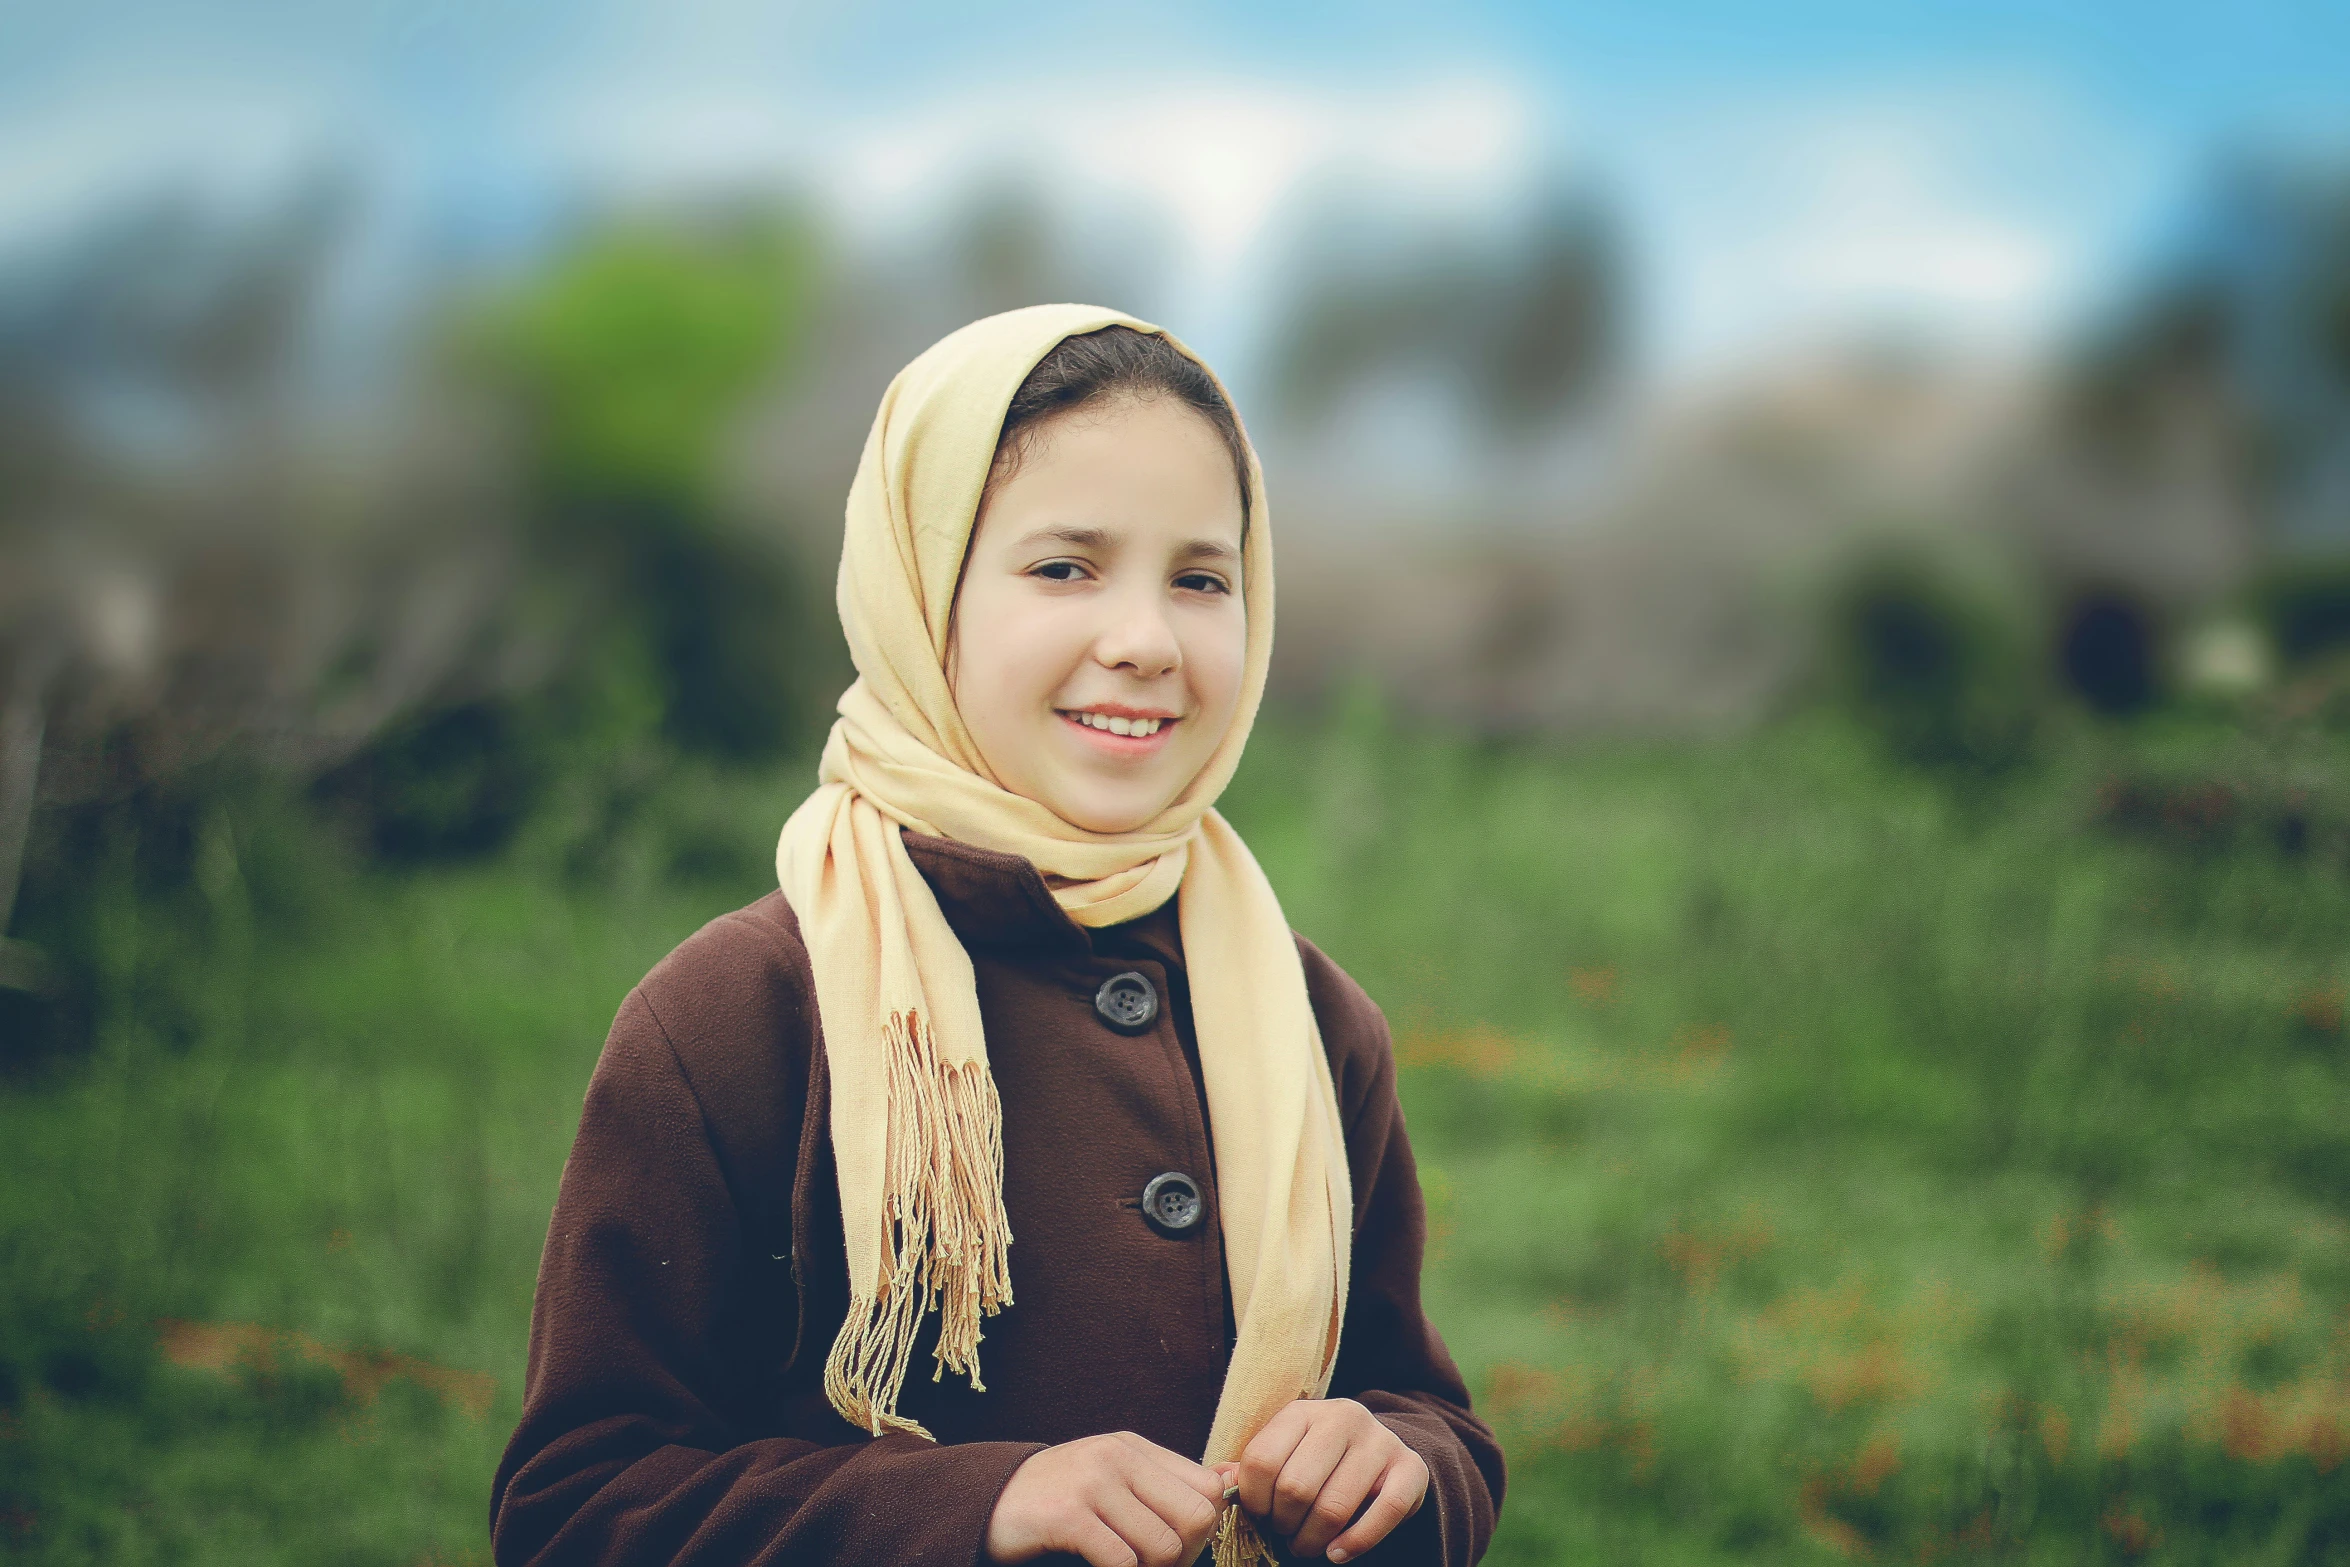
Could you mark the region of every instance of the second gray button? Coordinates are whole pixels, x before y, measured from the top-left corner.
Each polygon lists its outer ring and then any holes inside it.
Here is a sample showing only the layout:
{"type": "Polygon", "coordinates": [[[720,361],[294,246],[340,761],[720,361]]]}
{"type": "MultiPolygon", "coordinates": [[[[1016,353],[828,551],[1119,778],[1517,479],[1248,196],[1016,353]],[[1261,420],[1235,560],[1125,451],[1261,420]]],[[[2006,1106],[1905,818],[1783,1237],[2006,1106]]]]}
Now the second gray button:
{"type": "Polygon", "coordinates": [[[1204,1213],[1201,1191],[1191,1177],[1180,1172],[1166,1172],[1154,1178],[1147,1184],[1142,1197],[1142,1210],[1146,1218],[1155,1228],[1168,1235],[1179,1235],[1194,1229],[1204,1213]]]}

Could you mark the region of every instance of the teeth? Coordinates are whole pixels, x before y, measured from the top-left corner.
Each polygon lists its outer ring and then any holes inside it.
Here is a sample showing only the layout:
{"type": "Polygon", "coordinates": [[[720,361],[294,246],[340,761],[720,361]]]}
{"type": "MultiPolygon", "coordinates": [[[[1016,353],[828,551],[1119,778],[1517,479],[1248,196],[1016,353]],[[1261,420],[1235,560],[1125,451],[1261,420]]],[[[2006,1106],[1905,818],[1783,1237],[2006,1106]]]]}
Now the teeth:
{"type": "Polygon", "coordinates": [[[1122,736],[1148,737],[1157,733],[1166,721],[1154,718],[1135,719],[1089,712],[1074,712],[1068,714],[1084,725],[1122,736]]]}

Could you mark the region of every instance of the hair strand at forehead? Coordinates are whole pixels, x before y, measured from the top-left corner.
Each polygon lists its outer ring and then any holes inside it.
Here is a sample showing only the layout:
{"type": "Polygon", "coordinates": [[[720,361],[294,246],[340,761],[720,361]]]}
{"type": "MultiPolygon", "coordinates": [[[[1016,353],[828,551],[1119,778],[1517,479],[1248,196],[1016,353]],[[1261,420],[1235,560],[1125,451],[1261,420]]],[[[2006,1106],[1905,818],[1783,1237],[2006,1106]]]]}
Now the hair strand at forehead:
{"type": "Polygon", "coordinates": [[[990,488],[1014,472],[1047,422],[1108,399],[1172,397],[1202,416],[1217,433],[1232,460],[1241,500],[1244,534],[1250,517],[1249,450],[1235,413],[1210,372],[1162,335],[1116,324],[1063,338],[1030,372],[1011,397],[998,437],[989,482],[990,488]]]}

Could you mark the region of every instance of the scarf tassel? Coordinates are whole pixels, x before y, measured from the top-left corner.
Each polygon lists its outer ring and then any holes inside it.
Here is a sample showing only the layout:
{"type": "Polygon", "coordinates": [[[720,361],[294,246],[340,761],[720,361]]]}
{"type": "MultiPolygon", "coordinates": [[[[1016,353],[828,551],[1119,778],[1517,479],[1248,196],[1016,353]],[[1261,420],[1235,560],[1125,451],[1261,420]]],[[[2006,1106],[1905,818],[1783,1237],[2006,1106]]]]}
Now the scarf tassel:
{"type": "Polygon", "coordinates": [[[892,1231],[892,1256],[873,1296],[857,1294],[826,1362],[825,1393],[832,1406],[873,1435],[897,1430],[933,1439],[921,1424],[895,1411],[922,1317],[934,1308],[941,1312],[933,1381],[950,1369],[968,1377],[973,1391],[985,1391],[977,1363],[982,1319],[1012,1302],[1007,1260],[1011,1237],[1003,1206],[1001,1112],[997,1091],[983,1061],[943,1064],[927,1023],[913,1011],[898,1011],[883,1026],[889,1080],[885,1212],[892,1231]]]}
{"type": "Polygon", "coordinates": [[[1210,1555],[1214,1567],[1277,1567],[1276,1559],[1259,1534],[1250,1518],[1237,1504],[1226,1507],[1213,1539],[1210,1555]]]}

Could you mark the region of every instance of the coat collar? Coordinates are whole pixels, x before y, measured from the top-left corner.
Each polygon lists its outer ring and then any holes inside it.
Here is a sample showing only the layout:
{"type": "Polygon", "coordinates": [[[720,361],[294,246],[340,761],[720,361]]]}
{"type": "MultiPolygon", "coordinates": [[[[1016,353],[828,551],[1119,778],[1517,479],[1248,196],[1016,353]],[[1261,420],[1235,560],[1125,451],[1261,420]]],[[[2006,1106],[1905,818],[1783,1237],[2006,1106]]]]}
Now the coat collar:
{"type": "Polygon", "coordinates": [[[1075,923],[1059,906],[1034,863],[1021,856],[982,849],[956,840],[907,831],[902,836],[910,858],[931,887],[951,928],[969,950],[1007,956],[1018,952],[1057,961],[1080,962],[1142,950],[1174,966],[1182,962],[1175,898],[1148,914],[1119,926],[1090,930],[1075,923]]]}

